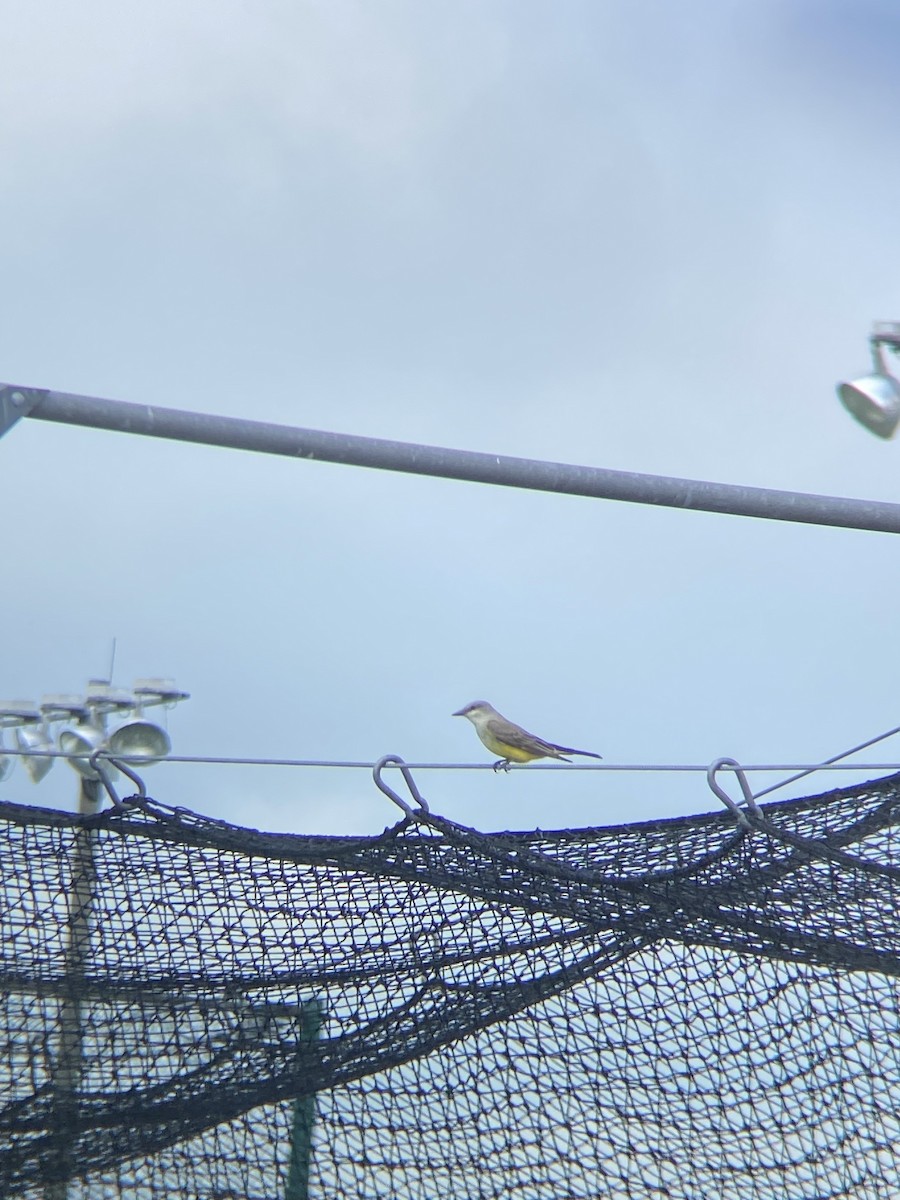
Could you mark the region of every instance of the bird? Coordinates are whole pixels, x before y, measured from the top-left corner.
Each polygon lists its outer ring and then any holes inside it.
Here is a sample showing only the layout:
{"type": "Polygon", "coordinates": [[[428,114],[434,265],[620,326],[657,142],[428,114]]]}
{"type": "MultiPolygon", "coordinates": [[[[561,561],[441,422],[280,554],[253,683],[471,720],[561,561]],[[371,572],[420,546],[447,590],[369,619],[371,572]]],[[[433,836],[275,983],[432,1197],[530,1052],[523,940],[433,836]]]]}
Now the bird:
{"type": "Polygon", "coordinates": [[[465,717],[472,723],[482,743],[493,753],[501,756],[494,764],[494,770],[509,770],[512,762],[525,763],[539,758],[546,757],[569,762],[565,755],[578,755],[601,759],[602,755],[552,743],[540,738],[505,718],[488,701],[478,700],[470,703],[451,715],[465,717]]]}

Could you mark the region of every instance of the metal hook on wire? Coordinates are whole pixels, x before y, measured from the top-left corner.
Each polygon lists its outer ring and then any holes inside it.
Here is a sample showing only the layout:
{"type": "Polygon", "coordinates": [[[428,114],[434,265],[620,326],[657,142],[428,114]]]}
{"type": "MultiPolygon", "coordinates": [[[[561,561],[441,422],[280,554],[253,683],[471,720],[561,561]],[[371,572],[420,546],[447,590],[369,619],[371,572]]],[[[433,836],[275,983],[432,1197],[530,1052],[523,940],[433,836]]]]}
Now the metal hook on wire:
{"type": "Polygon", "coordinates": [[[111,763],[134,783],[138,789],[137,798],[140,801],[146,801],[147,797],[147,793],[146,786],[142,778],[133,770],[127,766],[119,759],[110,759],[111,763]]]}
{"type": "Polygon", "coordinates": [[[707,770],[707,782],[712,791],[732,812],[741,826],[749,831],[753,828],[743,808],[726,793],[716,780],[716,774],[724,767],[731,767],[739,782],[747,810],[757,817],[762,816],[745,773],[736,759],[723,757],[712,762],[707,770]]]}
{"type": "Polygon", "coordinates": [[[376,786],[410,818],[415,818],[416,812],[405,800],[386,783],[382,777],[382,770],[386,765],[391,764],[398,766],[413,799],[419,807],[419,811],[429,812],[429,806],[420,793],[412,775],[410,768],[400,756],[388,754],[377,760],[373,768],[373,778],[376,786]]]}
{"type": "Polygon", "coordinates": [[[101,759],[121,772],[135,783],[138,789],[138,801],[145,801],[147,797],[146,786],[141,778],[121,761],[111,757],[103,749],[93,751],[89,759],[90,766],[96,773],[117,810],[126,807],[126,802],[119,798],[108,773],[101,764],[101,759]]]}

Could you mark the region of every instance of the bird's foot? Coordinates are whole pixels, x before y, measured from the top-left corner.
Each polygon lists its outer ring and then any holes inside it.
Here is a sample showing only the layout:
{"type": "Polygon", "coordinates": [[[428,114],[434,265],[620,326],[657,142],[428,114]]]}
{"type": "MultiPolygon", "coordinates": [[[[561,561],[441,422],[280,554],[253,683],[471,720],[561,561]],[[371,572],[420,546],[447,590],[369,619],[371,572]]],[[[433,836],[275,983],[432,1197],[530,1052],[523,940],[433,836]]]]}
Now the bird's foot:
{"type": "Polygon", "coordinates": [[[507,759],[498,759],[493,765],[493,769],[495,773],[501,770],[508,772],[511,768],[511,760],[507,759]]]}

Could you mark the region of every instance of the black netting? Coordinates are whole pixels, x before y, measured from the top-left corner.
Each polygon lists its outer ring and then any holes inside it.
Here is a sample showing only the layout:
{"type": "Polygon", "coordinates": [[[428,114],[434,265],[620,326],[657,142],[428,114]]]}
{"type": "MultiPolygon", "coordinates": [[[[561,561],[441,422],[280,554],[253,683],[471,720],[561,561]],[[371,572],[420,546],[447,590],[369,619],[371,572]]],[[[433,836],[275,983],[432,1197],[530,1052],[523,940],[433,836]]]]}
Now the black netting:
{"type": "Polygon", "coordinates": [[[727,814],[588,830],[484,835],[423,814],[371,839],[266,835],[152,804],[87,818],[10,804],[0,805],[2,1016],[0,1020],[0,1195],[41,1198],[154,1197],[257,1200],[348,1197],[562,1200],[588,1197],[761,1198],[895,1197],[900,1157],[900,836],[900,777],[767,807],[749,832],[727,814]]]}

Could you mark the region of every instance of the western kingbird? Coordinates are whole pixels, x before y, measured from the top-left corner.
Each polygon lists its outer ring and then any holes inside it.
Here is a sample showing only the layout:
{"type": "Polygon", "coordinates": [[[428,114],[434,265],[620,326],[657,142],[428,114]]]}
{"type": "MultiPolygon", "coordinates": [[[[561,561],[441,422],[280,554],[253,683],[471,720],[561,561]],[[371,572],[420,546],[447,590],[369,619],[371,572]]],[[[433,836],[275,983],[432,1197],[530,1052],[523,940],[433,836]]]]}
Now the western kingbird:
{"type": "Polygon", "coordinates": [[[482,743],[493,753],[501,756],[494,765],[495,770],[503,768],[508,770],[512,762],[524,763],[543,757],[569,761],[565,756],[572,754],[600,758],[599,754],[563,746],[545,741],[506,719],[486,701],[474,701],[451,715],[465,717],[473,724],[482,743]]]}

